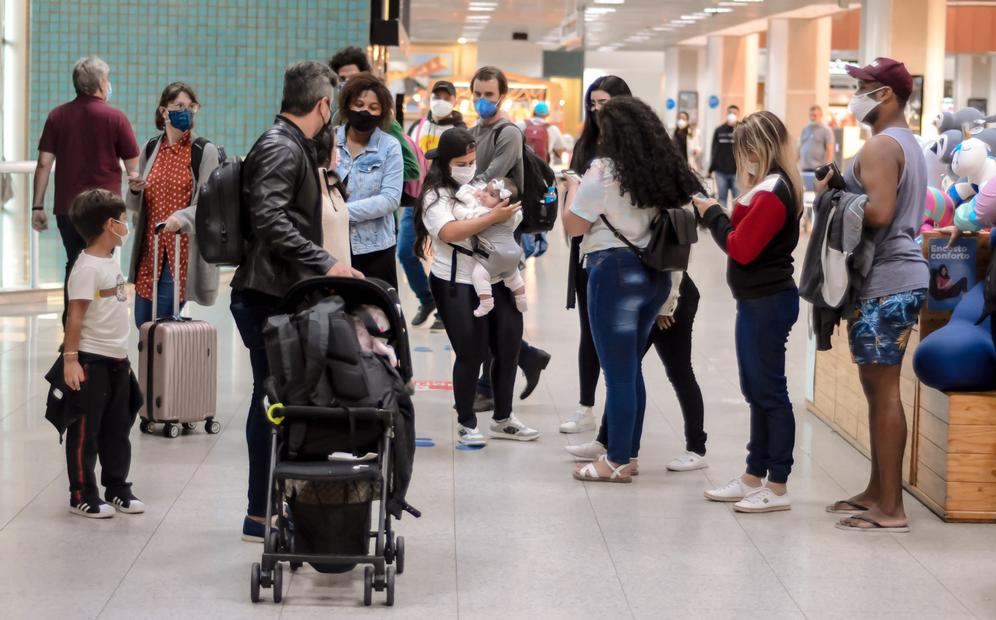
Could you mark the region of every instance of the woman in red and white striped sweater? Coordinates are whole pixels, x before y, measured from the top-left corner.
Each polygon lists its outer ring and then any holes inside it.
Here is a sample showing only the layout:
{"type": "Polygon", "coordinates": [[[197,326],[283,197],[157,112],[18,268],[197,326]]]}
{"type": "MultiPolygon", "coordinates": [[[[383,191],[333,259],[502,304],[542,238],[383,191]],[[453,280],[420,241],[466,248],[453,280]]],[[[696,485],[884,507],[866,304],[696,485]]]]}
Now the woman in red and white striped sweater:
{"type": "Polygon", "coordinates": [[[751,419],[746,472],[725,485],[705,492],[706,499],[735,503],[735,510],[742,512],[767,512],[787,510],[791,507],[786,485],[793,461],[795,422],[785,374],[786,341],[799,313],[798,291],[793,275],[794,270],[792,253],[798,243],[802,198],[802,183],[796,168],[794,148],[784,124],[771,112],[759,112],[751,115],[738,125],[734,133],[734,151],[741,185],[750,189],[737,200],[730,218],[715,200],[695,199],[695,206],[718,244],[728,256],[728,283],[738,303],[735,334],[741,389],[750,407],[751,419]]]}

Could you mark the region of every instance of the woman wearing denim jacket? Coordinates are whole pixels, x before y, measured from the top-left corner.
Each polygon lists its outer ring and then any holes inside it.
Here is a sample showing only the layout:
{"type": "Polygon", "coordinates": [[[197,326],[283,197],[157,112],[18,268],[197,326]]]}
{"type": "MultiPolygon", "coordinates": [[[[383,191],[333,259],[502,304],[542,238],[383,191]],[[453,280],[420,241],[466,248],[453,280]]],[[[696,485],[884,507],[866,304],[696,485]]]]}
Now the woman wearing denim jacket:
{"type": "Polygon", "coordinates": [[[349,212],[352,267],[369,277],[383,280],[398,288],[395,254],[397,237],[394,213],[399,207],[403,181],[403,157],[399,142],[387,132],[393,118],[393,105],[391,93],[378,79],[367,73],[352,76],[340,94],[339,109],[346,123],[338,128],[336,138],[338,157],[336,172],[345,185],[348,193],[347,207],[349,212]]]}
{"type": "Polygon", "coordinates": [[[606,384],[605,416],[608,428],[608,451],[592,463],[576,468],[573,476],[578,480],[604,482],[631,482],[639,452],[647,397],[642,370],[642,357],[656,318],[672,287],[671,274],[645,267],[639,256],[611,231],[609,223],[634,246],[646,248],[652,233],[652,221],[661,208],[681,208],[701,185],[674,148],[661,121],[647,104],[630,96],[613,97],[598,111],[597,120],[601,133],[595,157],[582,180],[569,175],[562,223],[569,236],[583,236],[580,249],[588,276],[588,310],[593,339],[606,384]]]}

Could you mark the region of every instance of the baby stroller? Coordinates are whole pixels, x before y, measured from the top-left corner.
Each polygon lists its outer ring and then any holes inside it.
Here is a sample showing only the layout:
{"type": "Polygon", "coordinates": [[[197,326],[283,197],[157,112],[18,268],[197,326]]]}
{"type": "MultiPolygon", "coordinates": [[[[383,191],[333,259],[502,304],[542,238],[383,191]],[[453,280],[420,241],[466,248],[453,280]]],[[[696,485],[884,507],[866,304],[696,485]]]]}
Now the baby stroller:
{"type": "Polygon", "coordinates": [[[364,605],[371,605],[373,591],[386,591],[386,605],[395,604],[395,577],[405,571],[405,538],[395,536],[391,521],[406,511],[418,518],[420,513],[405,502],[415,449],[414,413],[409,388],[412,372],[407,330],[396,291],[385,283],[375,280],[322,277],[303,281],[289,291],[281,307],[287,313],[270,318],[264,332],[271,373],[266,386],[272,432],[267,509],[263,556],[251,569],[251,601],[259,602],[261,587],[272,588],[274,603],[282,600],[282,562],[288,562],[292,572],[306,562],[321,573],[342,573],[364,564],[364,605]],[[360,345],[371,336],[381,338],[374,350],[383,351],[392,346],[397,365],[360,345]],[[379,325],[361,325],[360,315],[369,316],[371,311],[382,320],[379,325]],[[371,530],[374,499],[380,504],[371,530]]]}

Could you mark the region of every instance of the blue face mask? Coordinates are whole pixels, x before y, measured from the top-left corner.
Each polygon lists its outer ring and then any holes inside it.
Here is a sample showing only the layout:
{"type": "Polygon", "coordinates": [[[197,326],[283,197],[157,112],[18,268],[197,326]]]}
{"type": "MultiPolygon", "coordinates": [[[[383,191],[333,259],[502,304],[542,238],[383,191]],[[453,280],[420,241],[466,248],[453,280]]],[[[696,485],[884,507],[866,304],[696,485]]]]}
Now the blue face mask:
{"type": "Polygon", "coordinates": [[[194,112],[189,109],[182,109],[180,110],[173,110],[168,112],[170,124],[176,129],[182,131],[188,131],[193,125],[194,112]]]}
{"type": "Polygon", "coordinates": [[[498,112],[498,104],[482,97],[475,101],[475,109],[478,115],[483,119],[490,119],[498,112]]]}

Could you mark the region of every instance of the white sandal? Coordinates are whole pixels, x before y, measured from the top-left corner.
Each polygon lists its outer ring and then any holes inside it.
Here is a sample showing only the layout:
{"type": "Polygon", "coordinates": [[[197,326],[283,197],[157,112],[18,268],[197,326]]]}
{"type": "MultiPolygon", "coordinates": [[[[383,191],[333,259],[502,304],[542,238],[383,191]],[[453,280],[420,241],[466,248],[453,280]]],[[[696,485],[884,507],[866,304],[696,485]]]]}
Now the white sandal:
{"type": "Polygon", "coordinates": [[[602,455],[594,462],[586,464],[582,467],[574,472],[573,476],[576,480],[597,482],[628,483],[632,483],[632,477],[625,472],[629,468],[629,464],[625,464],[614,468],[608,460],[606,455],[602,455]],[[604,462],[610,468],[611,473],[608,477],[600,475],[595,465],[595,462],[604,462]]]}

